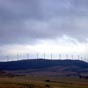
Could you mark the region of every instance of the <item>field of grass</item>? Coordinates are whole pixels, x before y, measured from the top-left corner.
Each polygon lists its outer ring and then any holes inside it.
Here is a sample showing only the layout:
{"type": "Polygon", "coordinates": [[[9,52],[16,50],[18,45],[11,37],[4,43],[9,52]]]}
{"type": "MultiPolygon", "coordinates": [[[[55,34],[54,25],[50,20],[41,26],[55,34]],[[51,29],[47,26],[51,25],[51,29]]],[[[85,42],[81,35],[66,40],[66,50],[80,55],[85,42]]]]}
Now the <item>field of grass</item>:
{"type": "Polygon", "coordinates": [[[4,77],[0,78],[0,88],[88,88],[88,79],[84,79],[72,78],[66,78],[62,77],[64,78],[56,77],[52,77],[38,76],[21,76],[17,77],[4,77]]]}

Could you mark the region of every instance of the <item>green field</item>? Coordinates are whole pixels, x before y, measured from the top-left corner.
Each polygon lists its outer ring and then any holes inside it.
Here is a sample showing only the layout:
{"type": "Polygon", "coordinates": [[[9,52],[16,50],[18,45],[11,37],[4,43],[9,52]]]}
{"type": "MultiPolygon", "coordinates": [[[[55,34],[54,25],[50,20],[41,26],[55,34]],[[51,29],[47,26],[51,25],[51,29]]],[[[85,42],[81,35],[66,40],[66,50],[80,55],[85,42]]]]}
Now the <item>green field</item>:
{"type": "Polygon", "coordinates": [[[88,88],[88,79],[84,79],[72,78],[66,78],[62,77],[64,78],[56,77],[52,77],[38,76],[20,76],[16,77],[4,77],[0,78],[0,88],[88,88]]]}

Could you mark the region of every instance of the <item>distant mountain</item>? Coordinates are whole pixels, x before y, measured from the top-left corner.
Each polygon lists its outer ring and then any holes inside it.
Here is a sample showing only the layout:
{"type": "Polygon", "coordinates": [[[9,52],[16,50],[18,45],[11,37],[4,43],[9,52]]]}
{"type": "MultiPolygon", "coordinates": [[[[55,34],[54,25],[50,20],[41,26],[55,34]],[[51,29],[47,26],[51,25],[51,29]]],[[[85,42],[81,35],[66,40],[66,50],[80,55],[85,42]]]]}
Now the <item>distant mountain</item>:
{"type": "Polygon", "coordinates": [[[68,71],[69,70],[75,70],[75,68],[73,69],[69,68],[72,67],[76,67],[76,69],[80,69],[78,68],[83,69],[87,69],[88,67],[88,63],[86,62],[85,62],[78,60],[54,60],[40,59],[32,59],[30,60],[22,60],[16,61],[4,62],[0,62],[0,70],[22,70],[33,69],[37,69],[46,68],[59,66],[60,67],[69,67],[68,71]]]}

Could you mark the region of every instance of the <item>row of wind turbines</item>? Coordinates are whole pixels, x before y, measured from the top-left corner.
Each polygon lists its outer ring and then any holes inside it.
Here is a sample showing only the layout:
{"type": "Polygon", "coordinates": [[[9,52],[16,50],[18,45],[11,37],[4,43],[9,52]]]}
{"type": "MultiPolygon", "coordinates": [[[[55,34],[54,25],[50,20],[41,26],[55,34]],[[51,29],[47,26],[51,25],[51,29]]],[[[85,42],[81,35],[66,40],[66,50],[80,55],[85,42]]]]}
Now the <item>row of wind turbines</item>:
{"type": "MultiPolygon", "coordinates": [[[[56,55],[51,53],[52,54],[48,54],[44,53],[42,54],[38,53],[32,54],[26,53],[28,54],[21,55],[19,54],[15,55],[14,60],[18,60],[31,59],[49,59],[53,60],[58,59],[65,59],[78,60],[88,61],[88,60],[85,56],[77,55],[64,54],[60,54],[56,55]]],[[[13,61],[13,58],[9,55],[7,56],[6,57],[6,61],[13,61]]]]}

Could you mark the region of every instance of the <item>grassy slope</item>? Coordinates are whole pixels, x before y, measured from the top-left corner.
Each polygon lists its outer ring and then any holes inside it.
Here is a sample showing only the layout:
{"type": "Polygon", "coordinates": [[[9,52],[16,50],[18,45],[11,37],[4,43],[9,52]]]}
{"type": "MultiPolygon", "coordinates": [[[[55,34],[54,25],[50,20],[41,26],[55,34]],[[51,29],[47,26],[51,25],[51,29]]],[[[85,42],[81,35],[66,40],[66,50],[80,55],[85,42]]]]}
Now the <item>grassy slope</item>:
{"type": "Polygon", "coordinates": [[[20,77],[6,78],[7,77],[3,78],[0,78],[0,88],[88,88],[88,80],[82,79],[81,80],[76,78],[77,79],[71,78],[59,78],[55,77],[57,78],[53,77],[40,77],[34,76],[36,77],[30,76],[26,76],[28,77],[20,77]],[[45,80],[46,80],[48,79],[51,81],[49,82],[45,82],[45,80]],[[48,84],[50,87],[47,87],[48,84]]]}

